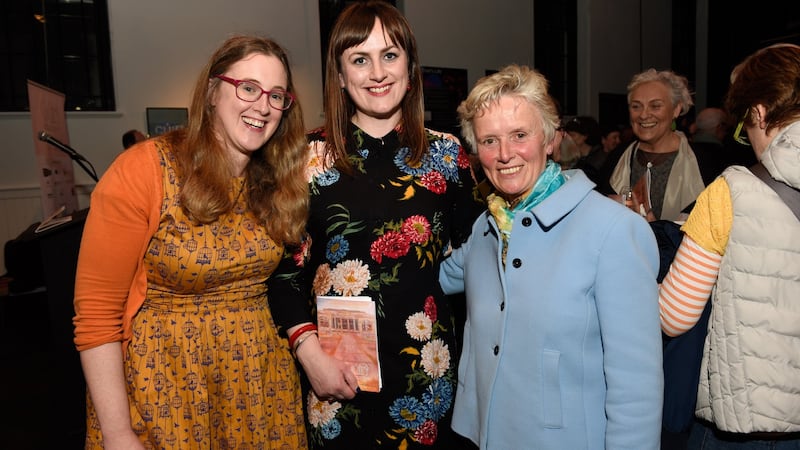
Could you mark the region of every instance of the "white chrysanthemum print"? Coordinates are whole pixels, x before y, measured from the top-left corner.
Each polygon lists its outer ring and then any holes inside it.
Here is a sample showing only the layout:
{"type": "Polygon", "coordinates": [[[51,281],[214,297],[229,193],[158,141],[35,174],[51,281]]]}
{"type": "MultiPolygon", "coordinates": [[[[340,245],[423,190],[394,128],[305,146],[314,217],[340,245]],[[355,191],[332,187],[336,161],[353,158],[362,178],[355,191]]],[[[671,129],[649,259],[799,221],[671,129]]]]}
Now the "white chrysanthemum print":
{"type": "Polygon", "coordinates": [[[358,259],[343,261],[336,265],[331,274],[333,289],[337,294],[347,296],[354,295],[358,295],[367,287],[370,277],[369,268],[358,259]]]}
{"type": "Polygon", "coordinates": [[[406,330],[411,337],[419,341],[426,341],[430,339],[432,332],[432,322],[428,316],[423,312],[419,312],[409,316],[405,323],[406,330]]]}
{"type": "Polygon", "coordinates": [[[341,403],[336,401],[332,402],[324,402],[319,400],[312,390],[308,395],[308,409],[309,423],[316,428],[321,427],[335,418],[336,414],[341,407],[341,403]]]}
{"type": "Polygon", "coordinates": [[[449,368],[450,362],[450,354],[448,346],[440,339],[434,339],[423,346],[421,353],[421,365],[426,374],[435,379],[443,376],[449,368]]]}
{"type": "Polygon", "coordinates": [[[333,284],[332,271],[330,267],[327,263],[319,266],[316,272],[312,287],[315,295],[327,295],[333,284]]]}

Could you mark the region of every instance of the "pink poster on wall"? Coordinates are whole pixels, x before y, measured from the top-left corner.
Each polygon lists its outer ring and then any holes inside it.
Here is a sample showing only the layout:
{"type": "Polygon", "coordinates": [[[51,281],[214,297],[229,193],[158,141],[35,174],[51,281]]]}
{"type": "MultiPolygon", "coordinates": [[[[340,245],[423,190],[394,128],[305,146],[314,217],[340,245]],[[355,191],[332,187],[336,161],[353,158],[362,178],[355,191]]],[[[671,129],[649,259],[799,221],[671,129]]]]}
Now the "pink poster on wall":
{"type": "Polygon", "coordinates": [[[69,140],[64,109],[65,101],[64,94],[32,81],[28,80],[28,93],[32,125],[32,135],[34,146],[41,191],[41,198],[43,217],[49,217],[62,211],[66,214],[70,214],[78,209],[72,160],[70,156],[57,148],[40,139],[43,132],[69,146],[69,140]]]}

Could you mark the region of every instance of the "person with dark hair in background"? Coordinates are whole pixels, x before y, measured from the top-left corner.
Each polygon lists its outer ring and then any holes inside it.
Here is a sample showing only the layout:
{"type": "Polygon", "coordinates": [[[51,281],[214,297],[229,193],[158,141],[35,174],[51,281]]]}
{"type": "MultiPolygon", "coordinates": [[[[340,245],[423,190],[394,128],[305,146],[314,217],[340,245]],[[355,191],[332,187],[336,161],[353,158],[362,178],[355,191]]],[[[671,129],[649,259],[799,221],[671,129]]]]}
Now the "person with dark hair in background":
{"type": "Polygon", "coordinates": [[[711,107],[700,110],[692,127],[691,146],[695,153],[704,182],[708,186],[715,178],[721,174],[724,169],[732,165],[741,165],[748,167],[758,162],[751,149],[732,140],[731,126],[728,115],[723,109],[711,107]]]}
{"type": "Polygon", "coordinates": [[[601,170],[611,153],[621,145],[620,133],[621,127],[618,125],[603,125],[599,127],[599,141],[584,158],[580,159],[575,168],[583,170],[589,179],[599,186],[608,183],[607,176],[604,180],[601,174],[601,170]]]}
{"type": "Polygon", "coordinates": [[[135,129],[131,129],[126,132],[122,135],[122,139],[123,149],[127,149],[139,142],[143,141],[148,138],[140,131],[135,129]]]}
{"type": "Polygon", "coordinates": [[[310,238],[297,254],[285,256],[279,274],[269,281],[270,303],[278,323],[296,343],[295,354],[311,385],[306,398],[310,443],[315,448],[336,449],[392,448],[397,449],[460,449],[449,426],[456,383],[456,333],[452,306],[438,284],[438,266],[448,245],[460,245],[483,206],[478,200],[468,157],[454,136],[424,128],[422,79],[416,43],[408,22],[396,8],[383,1],[352,2],[340,15],[333,28],[327,53],[324,127],[309,133],[311,208],[308,230],[310,238]],[[368,295],[376,305],[378,352],[383,385],[379,393],[361,391],[352,368],[323,351],[315,330],[314,302],[317,295],[368,295]]]}
{"type": "Polygon", "coordinates": [[[254,36],[234,36],[225,41],[211,57],[195,83],[187,127],[138,144],[117,157],[94,190],[79,253],[75,293],[75,339],[88,389],[86,449],[216,448],[307,448],[299,374],[285,339],[279,336],[267,304],[265,283],[279,262],[285,244],[300,244],[308,211],[308,188],[302,177],[305,169],[305,131],[286,52],[274,41],[254,36]]]}
{"type": "Polygon", "coordinates": [[[725,108],[732,117],[741,118],[733,137],[738,141],[749,144],[760,163],[750,168],[730,166],[702,192],[682,229],[684,235],[668,273],[662,282],[659,295],[662,329],[669,336],[682,334],[694,327],[710,298],[711,311],[700,371],[696,410],[697,421],[691,429],[688,449],[800,449],[800,312],[797,295],[800,290],[800,116],[800,45],[777,44],[756,51],[734,68],[725,100],[725,108]]]}
{"type": "Polygon", "coordinates": [[[599,144],[600,140],[600,129],[597,120],[590,116],[575,116],[566,123],[563,127],[564,131],[569,134],[576,146],[578,151],[577,159],[575,165],[580,164],[580,161],[588,155],[595,146],[599,144]]]}
{"type": "Polygon", "coordinates": [[[657,296],[658,248],[649,224],[622,205],[594,191],[594,185],[580,169],[563,171],[549,156],[559,144],[558,117],[545,77],[528,67],[512,65],[479,80],[458,110],[465,139],[476,154],[495,190],[487,199],[489,210],[475,221],[469,239],[441,263],[440,281],[446,293],[466,292],[467,315],[452,428],[484,449],[619,449],[658,450],[660,434],[663,378],[657,296]]]}

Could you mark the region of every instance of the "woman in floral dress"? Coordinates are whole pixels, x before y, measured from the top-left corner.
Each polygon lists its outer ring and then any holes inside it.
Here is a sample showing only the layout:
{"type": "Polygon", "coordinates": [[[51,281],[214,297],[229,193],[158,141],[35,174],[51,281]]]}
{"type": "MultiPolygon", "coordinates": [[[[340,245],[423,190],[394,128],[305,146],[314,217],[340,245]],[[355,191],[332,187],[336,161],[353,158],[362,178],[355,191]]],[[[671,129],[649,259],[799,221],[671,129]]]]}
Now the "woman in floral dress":
{"type": "Polygon", "coordinates": [[[397,10],[384,1],[351,4],[341,15],[332,32],[328,52],[325,93],[327,110],[325,127],[309,134],[310,160],[307,174],[311,192],[308,241],[294,254],[285,257],[270,284],[270,302],[277,324],[285,329],[309,383],[305,392],[310,446],[320,448],[460,448],[449,426],[456,383],[456,327],[452,310],[437,281],[439,263],[450,244],[458,246],[483,206],[478,200],[468,158],[455,137],[423,128],[422,82],[415,41],[407,22],[397,10]],[[379,393],[360,391],[355,375],[345,363],[324,353],[315,334],[314,297],[318,295],[367,295],[376,303],[379,356],[383,385],[379,393]]]}

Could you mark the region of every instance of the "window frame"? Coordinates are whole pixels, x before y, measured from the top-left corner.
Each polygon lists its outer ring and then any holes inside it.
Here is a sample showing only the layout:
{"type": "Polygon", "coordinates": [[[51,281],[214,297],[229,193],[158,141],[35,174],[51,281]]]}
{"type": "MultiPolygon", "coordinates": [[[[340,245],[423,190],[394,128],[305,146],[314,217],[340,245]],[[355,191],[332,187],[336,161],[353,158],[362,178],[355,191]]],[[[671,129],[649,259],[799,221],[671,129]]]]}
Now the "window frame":
{"type": "Polygon", "coordinates": [[[0,112],[29,112],[27,89],[27,80],[31,80],[65,94],[65,111],[116,111],[116,105],[113,78],[107,0],[43,0],[39,1],[12,1],[0,2],[0,79],[0,112]]]}

